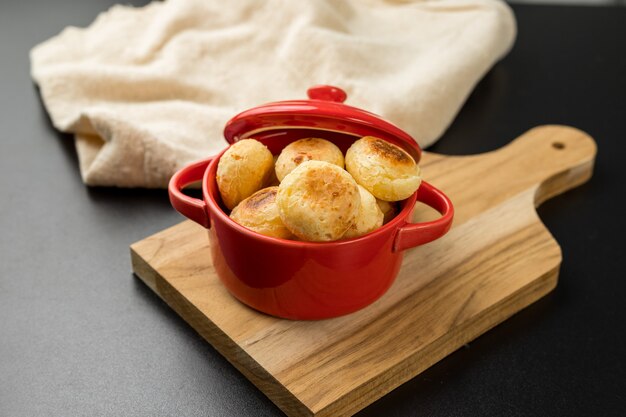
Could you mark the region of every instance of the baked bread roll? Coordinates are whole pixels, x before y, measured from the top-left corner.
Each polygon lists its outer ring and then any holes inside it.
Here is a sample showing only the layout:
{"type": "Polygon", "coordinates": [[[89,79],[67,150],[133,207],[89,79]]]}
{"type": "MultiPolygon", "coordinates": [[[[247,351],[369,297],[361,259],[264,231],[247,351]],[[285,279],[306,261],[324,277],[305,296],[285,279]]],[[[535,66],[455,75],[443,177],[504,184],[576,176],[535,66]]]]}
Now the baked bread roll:
{"type": "Polygon", "coordinates": [[[420,169],[413,158],[407,152],[395,145],[378,138],[368,136],[360,139],[353,143],[346,153],[345,161],[347,170],[359,184],[363,186],[378,199],[386,201],[398,201],[408,198],[418,189],[421,183],[420,169]]]}
{"type": "Polygon", "coordinates": [[[311,160],[325,161],[336,165],[342,168],[344,167],[344,157],[340,149],[331,142],[324,139],[316,138],[304,138],[291,143],[284,148],[280,154],[276,162],[276,174],[280,182],[281,180],[301,163],[311,160]]]}
{"type": "Polygon", "coordinates": [[[274,167],[272,154],[265,145],[253,139],[246,139],[234,143],[221,157],[218,164],[216,178],[217,184],[224,204],[228,209],[232,209],[243,200],[262,188],[268,181],[274,167]]]}
{"type": "Polygon", "coordinates": [[[383,220],[383,224],[387,223],[394,218],[397,212],[396,203],[386,201],[378,199],[375,199],[378,205],[384,216],[383,220]]]}
{"type": "Polygon", "coordinates": [[[332,241],[341,238],[354,222],[358,214],[361,201],[357,184],[348,172],[336,165],[323,161],[308,161],[301,164],[287,175],[280,184],[276,199],[281,219],[287,228],[300,239],[310,241],[332,241]]]}
{"type": "Polygon", "coordinates": [[[370,232],[380,227],[383,223],[384,215],[378,205],[375,197],[362,186],[358,185],[361,202],[358,215],[354,223],[347,231],[342,238],[354,238],[370,232]]]}
{"type": "Polygon", "coordinates": [[[292,233],[285,226],[281,220],[276,202],[277,186],[272,186],[258,191],[242,201],[232,210],[230,217],[236,222],[258,233],[268,236],[286,239],[289,239],[293,237],[292,233]]]}

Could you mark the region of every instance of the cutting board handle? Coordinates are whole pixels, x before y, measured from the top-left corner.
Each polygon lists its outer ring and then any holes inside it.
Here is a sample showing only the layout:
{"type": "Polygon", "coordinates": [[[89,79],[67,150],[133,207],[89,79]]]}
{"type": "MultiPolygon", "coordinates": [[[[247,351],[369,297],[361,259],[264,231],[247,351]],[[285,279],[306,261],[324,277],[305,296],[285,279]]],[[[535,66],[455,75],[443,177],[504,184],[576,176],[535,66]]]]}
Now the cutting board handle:
{"type": "MultiPolygon", "coordinates": [[[[422,164],[423,177],[445,192],[455,206],[461,206],[465,208],[455,214],[454,224],[458,225],[473,217],[518,195],[523,194],[528,198],[529,209],[538,206],[544,201],[579,185],[588,180],[592,175],[596,152],[596,143],[587,133],[572,127],[557,125],[544,125],[529,130],[502,148],[482,154],[462,156],[448,156],[425,152],[422,164]]],[[[432,211],[421,205],[416,205],[413,221],[417,223],[432,219],[432,211]]]]}
{"type": "Polygon", "coordinates": [[[494,157],[508,165],[503,171],[516,172],[519,177],[510,183],[515,186],[514,182],[526,183],[537,187],[535,195],[535,207],[549,198],[564,192],[586,181],[591,177],[597,148],[594,140],[586,133],[573,127],[558,125],[545,125],[531,129],[503,148],[492,153],[494,157]]]}

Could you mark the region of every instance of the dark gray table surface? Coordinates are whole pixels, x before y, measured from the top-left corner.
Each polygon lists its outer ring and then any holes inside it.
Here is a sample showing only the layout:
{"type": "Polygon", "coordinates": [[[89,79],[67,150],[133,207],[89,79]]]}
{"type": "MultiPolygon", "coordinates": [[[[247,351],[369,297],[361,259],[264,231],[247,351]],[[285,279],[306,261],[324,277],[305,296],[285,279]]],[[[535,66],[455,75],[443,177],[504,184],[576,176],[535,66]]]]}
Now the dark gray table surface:
{"type": "MultiPolygon", "coordinates": [[[[113,0],[0,2],[0,416],[279,416],[281,412],[131,273],[128,245],[181,220],[162,190],[89,189],[81,183],[71,137],[53,130],[29,76],[28,49],[70,25],[85,26],[113,0]]],[[[626,169],[626,8],[515,6],[520,33],[514,50],[483,79],[447,133],[432,150],[452,154],[470,154],[499,148],[532,126],[547,123],[571,124],[592,134],[600,147],[595,174],[589,183],[544,204],[538,213],[563,247],[564,256],[559,285],[554,292],[362,411],[359,416],[418,416],[626,415],[626,326],[624,257],[626,169]]]]}

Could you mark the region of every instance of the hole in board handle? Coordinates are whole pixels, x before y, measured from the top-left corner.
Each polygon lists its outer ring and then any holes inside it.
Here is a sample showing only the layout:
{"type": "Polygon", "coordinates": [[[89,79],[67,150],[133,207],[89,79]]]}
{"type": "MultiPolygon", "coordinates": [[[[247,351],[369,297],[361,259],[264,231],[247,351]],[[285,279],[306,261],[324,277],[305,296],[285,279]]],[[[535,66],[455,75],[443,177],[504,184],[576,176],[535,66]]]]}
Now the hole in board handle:
{"type": "Polygon", "coordinates": [[[563,150],[565,148],[565,144],[561,142],[553,142],[552,145],[552,147],[558,150],[563,150]]]}

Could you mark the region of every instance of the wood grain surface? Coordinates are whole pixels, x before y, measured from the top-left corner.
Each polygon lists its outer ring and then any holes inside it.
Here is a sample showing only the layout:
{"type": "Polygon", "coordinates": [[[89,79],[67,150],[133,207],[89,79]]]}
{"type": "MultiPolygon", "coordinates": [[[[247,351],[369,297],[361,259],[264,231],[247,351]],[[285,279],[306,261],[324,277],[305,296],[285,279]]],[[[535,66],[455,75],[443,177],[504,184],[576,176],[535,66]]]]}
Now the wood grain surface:
{"type": "MultiPolygon", "coordinates": [[[[536,214],[535,207],[547,199],[584,182],[591,177],[596,150],[594,140],[579,130],[562,126],[542,126],[531,130],[500,150],[473,156],[445,156],[425,152],[421,164],[424,178],[447,194],[455,204],[456,214],[453,229],[443,238],[407,252],[400,273],[389,291],[379,300],[365,309],[343,317],[320,321],[292,321],[274,318],[251,310],[234,299],[220,283],[211,264],[207,234],[203,228],[190,221],[183,222],[132,245],[131,253],[134,272],[210,343],[289,416],[348,416],[358,411],[552,290],[556,286],[561,257],[561,249],[536,214]]],[[[414,221],[433,218],[432,209],[416,206],[414,221]]]]}

